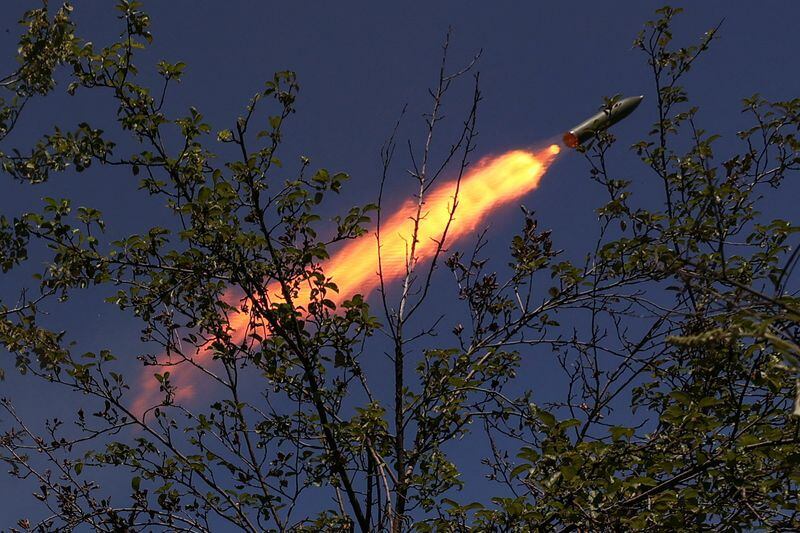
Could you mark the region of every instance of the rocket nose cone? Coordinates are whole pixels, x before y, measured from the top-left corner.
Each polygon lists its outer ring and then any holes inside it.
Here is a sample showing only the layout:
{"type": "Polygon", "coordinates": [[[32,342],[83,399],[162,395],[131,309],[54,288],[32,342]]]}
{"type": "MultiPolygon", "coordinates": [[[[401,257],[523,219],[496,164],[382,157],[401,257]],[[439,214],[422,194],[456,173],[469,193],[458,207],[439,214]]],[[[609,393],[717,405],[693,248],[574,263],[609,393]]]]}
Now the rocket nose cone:
{"type": "Polygon", "coordinates": [[[644,95],[640,95],[636,96],[632,96],[627,99],[631,112],[632,111],[637,108],[640,104],[644,97],[644,95]]]}

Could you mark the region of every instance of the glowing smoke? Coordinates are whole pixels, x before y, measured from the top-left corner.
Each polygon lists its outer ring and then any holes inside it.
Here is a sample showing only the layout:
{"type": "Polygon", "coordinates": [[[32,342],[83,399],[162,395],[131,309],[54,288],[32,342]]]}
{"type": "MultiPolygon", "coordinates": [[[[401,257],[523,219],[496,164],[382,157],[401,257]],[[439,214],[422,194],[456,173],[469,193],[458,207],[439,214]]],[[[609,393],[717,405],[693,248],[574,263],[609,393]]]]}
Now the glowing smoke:
{"type": "MultiPolygon", "coordinates": [[[[537,188],[541,179],[560,151],[556,144],[539,151],[515,150],[496,156],[485,157],[469,169],[458,184],[455,180],[439,184],[426,196],[418,231],[418,240],[414,258],[408,258],[417,205],[409,201],[381,223],[381,268],[385,284],[405,276],[408,261],[420,262],[430,258],[435,252],[446,228],[446,241],[450,244],[473,233],[492,211],[525,195],[537,188]],[[456,209],[449,225],[457,185],[458,189],[456,209]]],[[[322,265],[322,271],[338,286],[339,294],[327,295],[337,304],[357,294],[366,296],[380,284],[378,273],[378,249],[375,239],[366,236],[347,244],[322,265]]],[[[177,388],[175,403],[194,397],[198,381],[204,379],[200,371],[185,363],[162,369],[170,373],[170,380],[177,388]]],[[[152,367],[146,367],[132,411],[138,415],[162,400],[158,381],[154,378],[152,367]]],[[[229,318],[231,342],[241,343],[249,332],[250,318],[246,312],[241,312],[229,318]]],[[[207,364],[213,355],[209,348],[202,348],[192,359],[197,365],[207,364]]],[[[295,304],[305,306],[308,292],[295,299],[295,304]]],[[[276,287],[268,287],[268,294],[280,294],[276,287]]],[[[158,360],[163,363],[167,359],[163,356],[158,360]]]]}

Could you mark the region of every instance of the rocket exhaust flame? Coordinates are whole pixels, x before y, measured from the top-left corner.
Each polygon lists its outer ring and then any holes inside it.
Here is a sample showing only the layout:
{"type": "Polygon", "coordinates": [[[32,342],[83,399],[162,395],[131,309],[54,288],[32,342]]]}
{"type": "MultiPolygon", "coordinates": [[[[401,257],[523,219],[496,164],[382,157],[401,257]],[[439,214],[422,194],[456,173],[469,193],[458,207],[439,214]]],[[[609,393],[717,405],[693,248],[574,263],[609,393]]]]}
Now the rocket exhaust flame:
{"type": "MultiPolygon", "coordinates": [[[[380,269],[386,284],[405,275],[408,261],[421,262],[434,256],[445,231],[447,242],[452,243],[472,233],[494,209],[518,199],[537,188],[541,179],[560,151],[556,144],[539,151],[513,150],[497,156],[486,156],[466,172],[458,184],[455,180],[439,184],[426,197],[418,231],[415,258],[408,258],[417,205],[415,202],[407,202],[381,223],[381,240],[380,269]],[[451,215],[456,187],[458,187],[456,208],[451,221],[451,215]]],[[[349,242],[321,266],[325,276],[338,285],[339,293],[328,297],[339,299],[336,304],[357,294],[366,296],[380,285],[378,255],[378,247],[374,239],[365,237],[349,242]]],[[[170,373],[170,380],[176,387],[175,403],[192,398],[196,393],[195,385],[202,376],[202,366],[210,361],[213,351],[206,346],[190,359],[192,364],[183,364],[163,368],[170,373]]],[[[131,410],[139,417],[149,408],[160,403],[160,385],[148,367],[141,378],[139,391],[131,410]]],[[[250,332],[250,316],[245,311],[229,317],[231,342],[242,343],[250,332]]],[[[309,296],[306,291],[295,299],[297,305],[305,306],[309,296]]],[[[268,288],[268,294],[280,294],[277,286],[268,288]]],[[[159,362],[168,363],[167,356],[160,356],[159,362]]]]}

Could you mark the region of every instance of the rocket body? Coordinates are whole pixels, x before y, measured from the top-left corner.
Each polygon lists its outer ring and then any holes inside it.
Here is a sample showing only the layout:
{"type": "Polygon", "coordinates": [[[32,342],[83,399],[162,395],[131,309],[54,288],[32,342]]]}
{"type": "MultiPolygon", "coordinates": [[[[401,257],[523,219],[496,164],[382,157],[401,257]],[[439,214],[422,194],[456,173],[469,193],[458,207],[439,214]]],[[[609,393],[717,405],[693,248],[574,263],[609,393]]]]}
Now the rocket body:
{"type": "Polygon", "coordinates": [[[632,96],[620,100],[614,103],[609,109],[601,111],[587,119],[564,134],[563,139],[564,144],[571,148],[575,148],[593,137],[598,132],[608,128],[630,115],[638,106],[643,98],[643,96],[632,96]]]}

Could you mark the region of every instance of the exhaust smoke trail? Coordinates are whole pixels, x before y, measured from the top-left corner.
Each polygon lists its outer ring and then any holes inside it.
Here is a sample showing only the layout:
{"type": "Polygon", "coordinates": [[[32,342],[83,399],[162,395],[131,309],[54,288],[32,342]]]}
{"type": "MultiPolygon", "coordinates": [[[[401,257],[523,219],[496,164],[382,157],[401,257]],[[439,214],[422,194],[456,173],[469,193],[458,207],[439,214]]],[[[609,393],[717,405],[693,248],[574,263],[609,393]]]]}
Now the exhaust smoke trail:
{"type": "MultiPolygon", "coordinates": [[[[451,244],[472,233],[495,209],[522,197],[537,188],[541,179],[560,151],[559,146],[554,144],[540,151],[514,150],[495,156],[486,156],[466,172],[459,182],[453,180],[439,184],[426,195],[421,219],[419,224],[415,257],[408,258],[417,206],[416,202],[407,202],[381,223],[380,269],[386,284],[405,276],[409,262],[414,264],[431,258],[436,251],[445,231],[447,243],[451,244]],[[455,191],[457,190],[456,208],[451,220],[455,191]]],[[[337,304],[358,294],[366,296],[380,285],[378,247],[375,240],[366,236],[345,245],[321,266],[324,274],[338,286],[339,292],[327,295],[337,304]]],[[[190,399],[196,395],[196,386],[203,377],[200,370],[185,363],[163,368],[170,373],[170,381],[177,386],[174,402],[190,399]]],[[[154,378],[152,369],[146,367],[140,381],[137,395],[131,411],[138,416],[161,402],[160,383],[154,378]]],[[[231,342],[242,343],[249,333],[250,317],[247,312],[241,312],[229,318],[231,342]]],[[[196,365],[207,364],[213,356],[211,348],[203,347],[192,359],[196,365]]],[[[307,292],[294,299],[297,305],[305,306],[309,296],[307,292]]],[[[277,285],[268,288],[268,294],[280,294],[277,285]]],[[[161,363],[168,363],[170,359],[165,355],[158,358],[161,363]]]]}

